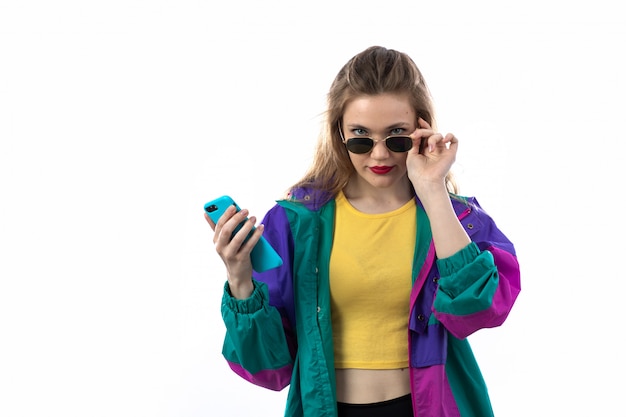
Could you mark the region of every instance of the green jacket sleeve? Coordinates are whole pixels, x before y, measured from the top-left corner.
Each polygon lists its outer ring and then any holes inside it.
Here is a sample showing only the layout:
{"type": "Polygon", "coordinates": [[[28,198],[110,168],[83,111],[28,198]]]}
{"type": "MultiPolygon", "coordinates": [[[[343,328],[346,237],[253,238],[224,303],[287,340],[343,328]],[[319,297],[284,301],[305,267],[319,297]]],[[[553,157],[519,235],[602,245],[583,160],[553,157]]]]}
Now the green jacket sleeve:
{"type": "Polygon", "coordinates": [[[223,354],[232,369],[246,380],[270,389],[279,390],[288,385],[291,375],[292,359],[285,336],[281,317],[277,309],[269,305],[269,296],[267,284],[253,280],[255,288],[251,296],[243,300],[236,299],[232,296],[226,283],[222,300],[222,315],[226,328],[226,334],[223,347],[223,354]]]}

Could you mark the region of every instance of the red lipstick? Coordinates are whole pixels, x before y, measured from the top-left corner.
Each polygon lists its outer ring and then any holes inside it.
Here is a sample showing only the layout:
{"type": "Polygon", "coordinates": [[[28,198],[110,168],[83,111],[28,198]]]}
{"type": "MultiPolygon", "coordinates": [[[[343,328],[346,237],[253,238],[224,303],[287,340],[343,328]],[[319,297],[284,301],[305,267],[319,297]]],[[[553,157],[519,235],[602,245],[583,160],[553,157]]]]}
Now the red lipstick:
{"type": "Polygon", "coordinates": [[[378,175],[383,175],[388,173],[394,168],[391,166],[374,166],[369,169],[374,173],[378,175]]]}

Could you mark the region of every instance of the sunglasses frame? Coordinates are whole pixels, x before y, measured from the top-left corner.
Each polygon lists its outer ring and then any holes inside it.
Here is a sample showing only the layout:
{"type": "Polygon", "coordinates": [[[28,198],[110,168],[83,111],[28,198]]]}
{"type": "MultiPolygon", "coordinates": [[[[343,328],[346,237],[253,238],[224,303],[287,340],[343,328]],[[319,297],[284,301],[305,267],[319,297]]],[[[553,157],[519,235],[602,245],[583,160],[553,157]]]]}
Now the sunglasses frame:
{"type": "Polygon", "coordinates": [[[347,141],[344,137],[340,124],[338,122],[338,128],[341,139],[344,144],[349,152],[356,154],[366,154],[372,151],[376,143],[382,141],[384,142],[386,147],[391,151],[397,153],[404,153],[409,151],[413,146],[413,142],[411,137],[407,135],[392,135],[388,136],[383,139],[376,140],[372,138],[367,136],[348,138],[347,141]],[[355,152],[350,149],[350,142],[354,140],[368,140],[372,142],[368,151],[362,152],[355,152]],[[410,146],[405,150],[395,150],[390,147],[388,140],[397,138],[409,139],[410,146]]]}

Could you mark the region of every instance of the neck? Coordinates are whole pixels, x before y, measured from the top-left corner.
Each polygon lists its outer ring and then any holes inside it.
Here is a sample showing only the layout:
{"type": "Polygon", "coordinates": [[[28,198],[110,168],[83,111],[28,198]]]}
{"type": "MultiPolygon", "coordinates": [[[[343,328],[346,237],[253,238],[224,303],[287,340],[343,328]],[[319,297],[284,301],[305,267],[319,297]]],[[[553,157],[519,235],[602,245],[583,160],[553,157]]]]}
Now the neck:
{"type": "Polygon", "coordinates": [[[398,184],[392,187],[378,188],[354,180],[353,178],[342,191],[351,205],[361,212],[373,214],[392,211],[401,207],[414,197],[414,192],[407,177],[406,183],[398,184]]]}

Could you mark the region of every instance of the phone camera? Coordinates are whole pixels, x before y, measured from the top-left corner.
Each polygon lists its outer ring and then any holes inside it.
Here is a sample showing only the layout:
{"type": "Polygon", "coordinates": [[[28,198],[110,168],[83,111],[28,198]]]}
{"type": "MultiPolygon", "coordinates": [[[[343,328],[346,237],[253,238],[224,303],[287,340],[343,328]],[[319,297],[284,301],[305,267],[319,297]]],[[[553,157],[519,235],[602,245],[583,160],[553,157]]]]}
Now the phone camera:
{"type": "Polygon", "coordinates": [[[219,210],[218,209],[217,205],[213,204],[205,208],[208,213],[211,213],[217,210],[219,210]]]}

